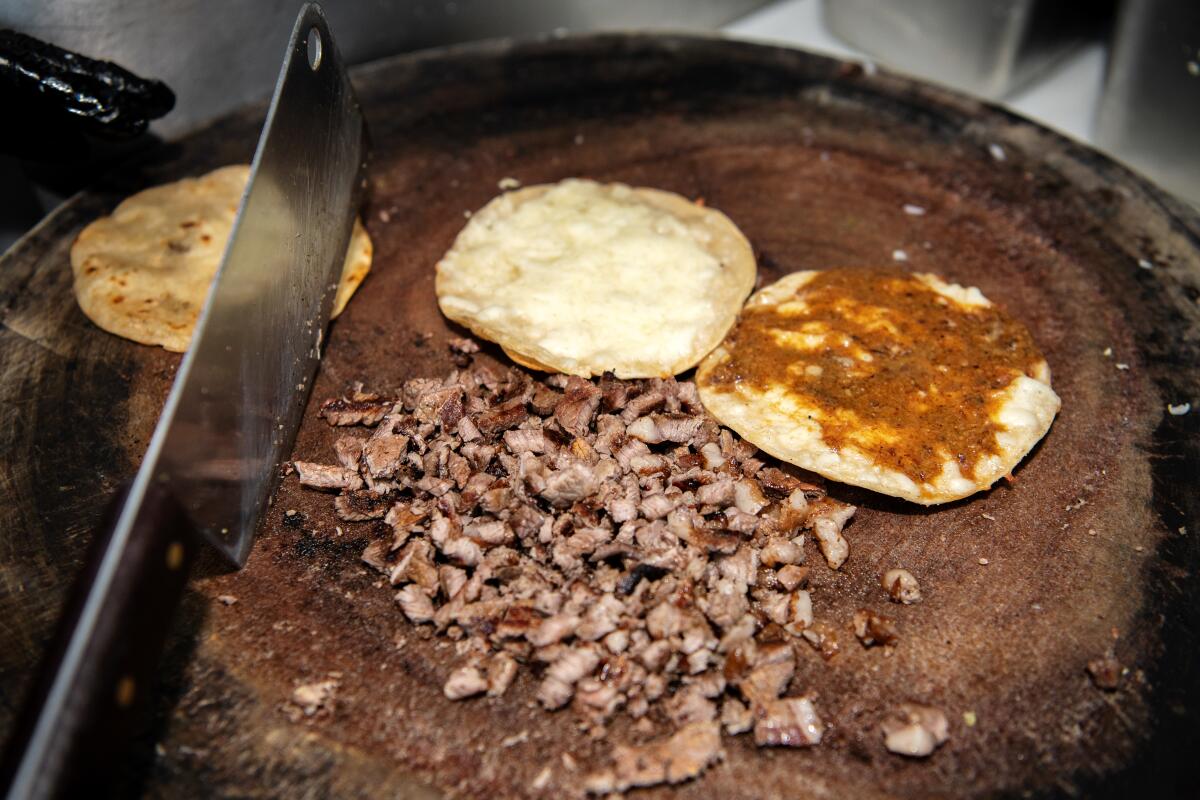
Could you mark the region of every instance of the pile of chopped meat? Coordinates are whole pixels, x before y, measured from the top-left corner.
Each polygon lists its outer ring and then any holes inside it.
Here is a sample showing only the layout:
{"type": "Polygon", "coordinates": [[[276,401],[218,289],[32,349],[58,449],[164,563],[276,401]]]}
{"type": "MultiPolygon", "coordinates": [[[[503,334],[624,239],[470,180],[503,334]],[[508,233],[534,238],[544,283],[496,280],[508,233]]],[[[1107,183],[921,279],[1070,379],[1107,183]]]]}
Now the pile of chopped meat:
{"type": "Polygon", "coordinates": [[[447,676],[443,691],[451,700],[504,693],[522,668],[538,676],[537,699],[547,711],[571,706],[597,734],[619,712],[640,720],[652,711],[678,729],[674,735],[648,746],[616,748],[612,768],[589,777],[588,788],[599,793],[693,777],[721,756],[719,732],[751,732],[758,745],[807,746],[819,743],[824,729],[811,696],[791,693],[796,642],[805,642],[828,656],[838,648],[833,626],[814,621],[805,563],[809,532],[833,569],[848,555],[842,528],[855,512],[707,417],[692,383],[666,379],[628,381],[551,375],[542,380],[484,357],[469,339],[451,344],[462,366],[442,380],[410,379],[394,397],[361,391],[324,403],[320,414],[332,425],[349,429],[336,442],[337,465],[294,462],[302,486],[336,492],[335,513],[345,521],[382,520],[381,537],[369,543],[362,558],[395,586],[398,607],[409,620],[457,641],[463,662],[447,676]]]}

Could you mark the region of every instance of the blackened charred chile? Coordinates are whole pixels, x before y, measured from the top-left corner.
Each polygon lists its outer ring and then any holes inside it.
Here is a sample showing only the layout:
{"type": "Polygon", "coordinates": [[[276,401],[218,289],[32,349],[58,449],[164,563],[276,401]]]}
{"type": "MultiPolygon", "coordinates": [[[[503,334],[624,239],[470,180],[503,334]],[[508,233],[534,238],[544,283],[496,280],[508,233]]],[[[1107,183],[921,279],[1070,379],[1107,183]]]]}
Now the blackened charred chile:
{"type": "Polygon", "coordinates": [[[174,93],[161,81],[144,79],[113,63],[89,58],[11,30],[0,30],[0,100],[6,111],[30,112],[34,116],[45,117],[48,123],[57,114],[59,124],[72,121],[87,133],[106,138],[123,139],[132,138],[144,132],[150,120],[163,116],[173,108],[175,101],[174,93]]]}

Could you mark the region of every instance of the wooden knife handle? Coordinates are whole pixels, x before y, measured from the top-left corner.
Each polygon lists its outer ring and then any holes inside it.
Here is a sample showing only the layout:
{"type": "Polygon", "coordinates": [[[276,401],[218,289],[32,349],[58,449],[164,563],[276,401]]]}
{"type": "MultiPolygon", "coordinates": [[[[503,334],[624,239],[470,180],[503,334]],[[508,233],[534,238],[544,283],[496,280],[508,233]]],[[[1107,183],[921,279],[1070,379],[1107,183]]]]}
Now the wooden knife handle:
{"type": "Polygon", "coordinates": [[[71,592],[54,635],[34,677],[6,747],[0,772],[0,784],[6,798],[42,798],[104,795],[124,758],[126,749],[140,724],[172,618],[179,604],[200,541],[181,507],[164,489],[151,487],[145,494],[132,524],[123,533],[117,525],[128,487],[111,504],[104,523],[92,539],[82,571],[71,592]]]}

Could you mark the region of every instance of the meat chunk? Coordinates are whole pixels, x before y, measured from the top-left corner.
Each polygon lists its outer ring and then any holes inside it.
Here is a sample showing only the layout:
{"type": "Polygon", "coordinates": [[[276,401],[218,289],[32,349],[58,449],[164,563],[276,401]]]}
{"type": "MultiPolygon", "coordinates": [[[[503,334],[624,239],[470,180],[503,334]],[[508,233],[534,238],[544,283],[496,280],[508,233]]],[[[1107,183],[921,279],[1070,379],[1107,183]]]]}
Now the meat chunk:
{"type": "Polygon", "coordinates": [[[616,379],[612,372],[607,372],[601,377],[598,387],[602,393],[601,409],[605,412],[621,411],[625,405],[632,388],[630,383],[616,379]]]}
{"type": "Polygon", "coordinates": [[[722,705],[720,720],[725,731],[731,735],[737,735],[751,730],[754,724],[754,715],[748,707],[735,698],[727,698],[722,705]]]}
{"type": "Polygon", "coordinates": [[[898,634],[895,622],[891,619],[864,608],[855,613],[853,620],[853,625],[855,633],[864,647],[870,647],[876,645],[892,645],[898,641],[898,634]]]}
{"type": "Polygon", "coordinates": [[[449,349],[454,353],[462,355],[472,355],[480,352],[480,346],[474,340],[462,337],[454,337],[449,340],[447,344],[449,349]]]}
{"type": "Polygon", "coordinates": [[[842,534],[843,528],[856,511],[856,507],[835,501],[824,497],[821,501],[812,505],[809,517],[815,535],[828,564],[831,569],[838,569],[845,560],[849,551],[848,545],[842,534]]]}
{"type": "Polygon", "coordinates": [[[302,685],[295,688],[290,699],[292,704],[305,716],[315,716],[319,711],[327,710],[332,706],[335,693],[339,686],[338,681],[331,679],[302,685]]]}
{"type": "Polygon", "coordinates": [[[552,663],[537,691],[537,697],[543,708],[552,710],[563,707],[570,700],[577,682],[594,671],[600,660],[598,653],[590,647],[568,648],[552,663]]]}
{"type": "Polygon", "coordinates": [[[591,794],[606,794],[665,783],[674,784],[698,777],[708,767],[724,759],[724,754],[720,740],[720,725],[715,720],[689,724],[668,738],[643,745],[617,745],[613,751],[613,767],[590,775],[585,780],[585,789],[591,794]]]}
{"type": "Polygon", "coordinates": [[[360,400],[340,398],[325,401],[322,405],[319,413],[331,426],[351,426],[356,425],[373,426],[379,423],[393,408],[395,401],[379,399],[364,399],[360,400]]]}
{"type": "Polygon", "coordinates": [[[486,676],[488,696],[494,697],[502,696],[513,682],[518,670],[517,662],[508,653],[499,653],[491,658],[488,664],[486,676]]]}
{"type": "Polygon", "coordinates": [[[916,579],[908,570],[896,568],[886,571],[881,578],[881,585],[892,601],[904,604],[911,604],[917,602],[921,599],[920,587],[916,579]]]}
{"type": "Polygon", "coordinates": [[[768,502],[758,485],[754,480],[746,478],[738,481],[734,484],[734,502],[738,510],[750,515],[756,515],[766,506],[768,502]]]}
{"type": "Polygon", "coordinates": [[[582,462],[575,461],[563,468],[550,473],[545,480],[545,488],[539,493],[551,504],[560,508],[567,507],[595,493],[599,487],[595,469],[582,462]]]}
{"type": "Polygon", "coordinates": [[[573,635],[581,620],[576,614],[561,613],[544,619],[539,626],[526,634],[526,638],[535,646],[542,647],[554,644],[565,638],[573,635]]]}
{"type": "Polygon", "coordinates": [[[335,500],[335,510],[340,519],[347,521],[362,521],[382,518],[388,513],[393,501],[387,496],[370,491],[360,490],[350,490],[342,493],[335,500]]]}
{"type": "Polygon", "coordinates": [[[754,707],[754,738],[757,745],[766,746],[809,747],[820,743],[825,729],[811,699],[805,696],[784,698],[765,702],[754,707]]]}
{"type": "Polygon", "coordinates": [[[506,430],[516,427],[528,417],[524,402],[519,399],[504,404],[480,415],[473,420],[474,424],[481,433],[487,436],[491,436],[506,430]]]}
{"type": "Polygon", "coordinates": [[[650,390],[627,401],[620,415],[623,420],[628,423],[650,412],[662,407],[666,400],[665,394],[659,390],[650,390]]]}
{"type": "Polygon", "coordinates": [[[394,537],[391,550],[397,549],[403,545],[415,528],[427,518],[428,514],[424,509],[419,510],[411,503],[400,502],[393,505],[384,517],[384,522],[392,528],[394,537]]]}
{"type": "Polygon", "coordinates": [[[1095,686],[1105,691],[1114,691],[1120,687],[1121,680],[1125,671],[1123,667],[1110,652],[1100,658],[1094,659],[1088,662],[1086,669],[1095,686]]]}
{"type": "Polygon", "coordinates": [[[634,437],[648,444],[658,444],[664,442],[688,443],[692,440],[703,422],[703,418],[679,414],[655,414],[634,419],[627,427],[627,435],[634,437]]]}
{"type": "Polygon", "coordinates": [[[555,408],[554,416],[563,430],[582,438],[588,434],[592,420],[599,408],[602,393],[598,387],[589,381],[575,376],[569,376],[562,399],[555,408]]]}
{"type": "Polygon", "coordinates": [[[554,448],[554,444],[548,439],[542,430],[525,430],[516,429],[504,431],[503,440],[507,449],[514,454],[527,453],[544,453],[554,448]]]}
{"type": "Polygon", "coordinates": [[[362,450],[362,458],[367,471],[376,478],[392,478],[403,463],[409,442],[409,437],[389,432],[382,426],[366,443],[362,450]]]}
{"type": "MultiPolygon", "coordinates": [[[[776,699],[786,690],[795,672],[795,655],[791,646],[786,644],[772,644],[758,647],[756,657],[748,673],[734,681],[743,695],[752,705],[760,706],[776,699]]],[[[725,674],[729,677],[728,666],[725,674]]]]}
{"type": "Polygon", "coordinates": [[[298,475],[300,484],[306,487],[327,490],[354,490],[362,488],[363,482],[357,471],[340,466],[333,466],[301,461],[296,461],[292,463],[298,475]]]}
{"type": "Polygon", "coordinates": [[[413,623],[418,624],[432,621],[436,613],[429,595],[416,584],[409,584],[401,589],[397,594],[396,599],[406,617],[413,623]]]}
{"type": "Polygon", "coordinates": [[[413,539],[400,551],[395,565],[388,578],[394,586],[406,583],[415,583],[428,595],[432,596],[439,586],[437,569],[433,562],[433,546],[425,539],[413,539]]]}
{"type": "Polygon", "coordinates": [[[342,436],[335,441],[334,446],[339,463],[344,467],[351,470],[358,471],[360,458],[362,454],[365,441],[359,438],[348,436],[342,436]]]}
{"type": "Polygon", "coordinates": [[[802,546],[791,540],[783,539],[771,539],[763,548],[760,555],[761,564],[770,567],[779,567],[785,565],[796,565],[803,564],[805,560],[805,554],[802,546]]]}
{"type": "Polygon", "coordinates": [[[726,507],[734,503],[734,496],[735,485],[733,481],[728,479],[724,479],[698,487],[695,493],[697,502],[704,505],[708,505],[726,507]]]}
{"type": "Polygon", "coordinates": [[[362,561],[376,570],[380,572],[388,572],[386,560],[388,550],[388,546],[386,542],[382,540],[377,540],[369,543],[364,549],[361,556],[362,561]]]}
{"type": "Polygon", "coordinates": [[[445,431],[454,431],[464,415],[463,392],[462,386],[446,386],[426,390],[417,397],[414,408],[414,415],[420,422],[439,424],[445,431]]]}
{"type": "Polygon", "coordinates": [[[949,739],[949,727],[947,718],[941,710],[933,707],[910,703],[899,705],[882,723],[881,728],[884,735],[886,748],[891,752],[915,758],[926,757],[949,739]]]}
{"type": "Polygon", "coordinates": [[[584,613],[582,620],[576,632],[576,636],[582,641],[594,641],[616,630],[625,605],[610,593],[604,595],[584,613]]]}
{"type": "Polygon", "coordinates": [[[488,680],[481,670],[475,665],[467,665],[454,670],[448,678],[444,686],[443,691],[446,697],[452,700],[462,699],[483,693],[488,690],[488,680]]]}

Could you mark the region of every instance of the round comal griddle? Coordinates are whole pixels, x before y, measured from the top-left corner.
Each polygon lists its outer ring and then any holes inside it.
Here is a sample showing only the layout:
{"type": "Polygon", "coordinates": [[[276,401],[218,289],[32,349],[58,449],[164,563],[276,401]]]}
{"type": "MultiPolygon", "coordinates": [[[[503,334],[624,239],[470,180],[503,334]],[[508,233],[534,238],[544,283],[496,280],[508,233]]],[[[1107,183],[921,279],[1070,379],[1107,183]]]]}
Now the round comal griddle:
{"type": "MultiPolygon", "coordinates": [[[[861,506],[847,533],[851,557],[838,573],[811,558],[815,615],[841,631],[841,653],[829,661],[802,645],[793,692],[813,691],[829,732],[813,750],[756,749],[748,737],[726,738],[727,759],[699,781],[645,795],[688,797],[881,797],[1173,794],[1187,792],[1197,705],[1200,373],[1200,218],[1103,156],[993,107],[920,84],[797,51],[714,39],[613,35],[473,46],[398,57],[354,73],[375,144],[365,221],[376,246],[375,269],[333,329],[295,457],[330,462],[333,432],[315,416],[316,404],[359,381],[381,390],[452,368],[443,342],[453,334],[434,303],[433,266],[472,212],[495,195],[502,177],[533,184],[576,175],[672,190],[726,212],[753,242],[764,284],[792,270],[887,265],[902,250],[910,267],[976,286],[1028,326],[1048,357],[1064,407],[1048,436],[1006,483],[969,500],[929,510],[834,484],[833,495],[861,506]],[[927,760],[911,760],[886,752],[878,726],[889,707],[904,700],[938,705],[950,717],[950,741],[927,760]],[[901,633],[895,649],[862,648],[847,627],[862,606],[892,615],[901,633]],[[912,607],[888,604],[877,584],[880,572],[901,564],[918,576],[925,599],[912,607]],[[1085,665],[1110,653],[1125,669],[1115,692],[1094,686],[1085,665]]],[[[519,797],[549,768],[541,795],[558,798],[632,731],[620,715],[604,741],[587,738],[570,712],[543,713],[532,700],[536,679],[525,671],[504,698],[451,702],[440,693],[455,650],[402,620],[388,588],[358,560],[371,528],[336,521],[328,495],[302,490],[285,478],[245,571],[229,575],[213,565],[193,583],[161,674],[155,726],[130,759],[127,790],[156,796],[519,797]],[[285,705],[295,686],[334,675],[340,684],[333,708],[295,721],[285,705]],[[296,528],[282,523],[288,508],[306,515],[296,528]]],[[[179,357],[112,337],[91,325],[72,302],[68,251],[78,230],[134,190],[250,158],[265,110],[260,105],[222,120],[67,203],[0,261],[0,588],[1,721],[6,727],[107,494],[135,471],[171,382],[179,357]]]]}

